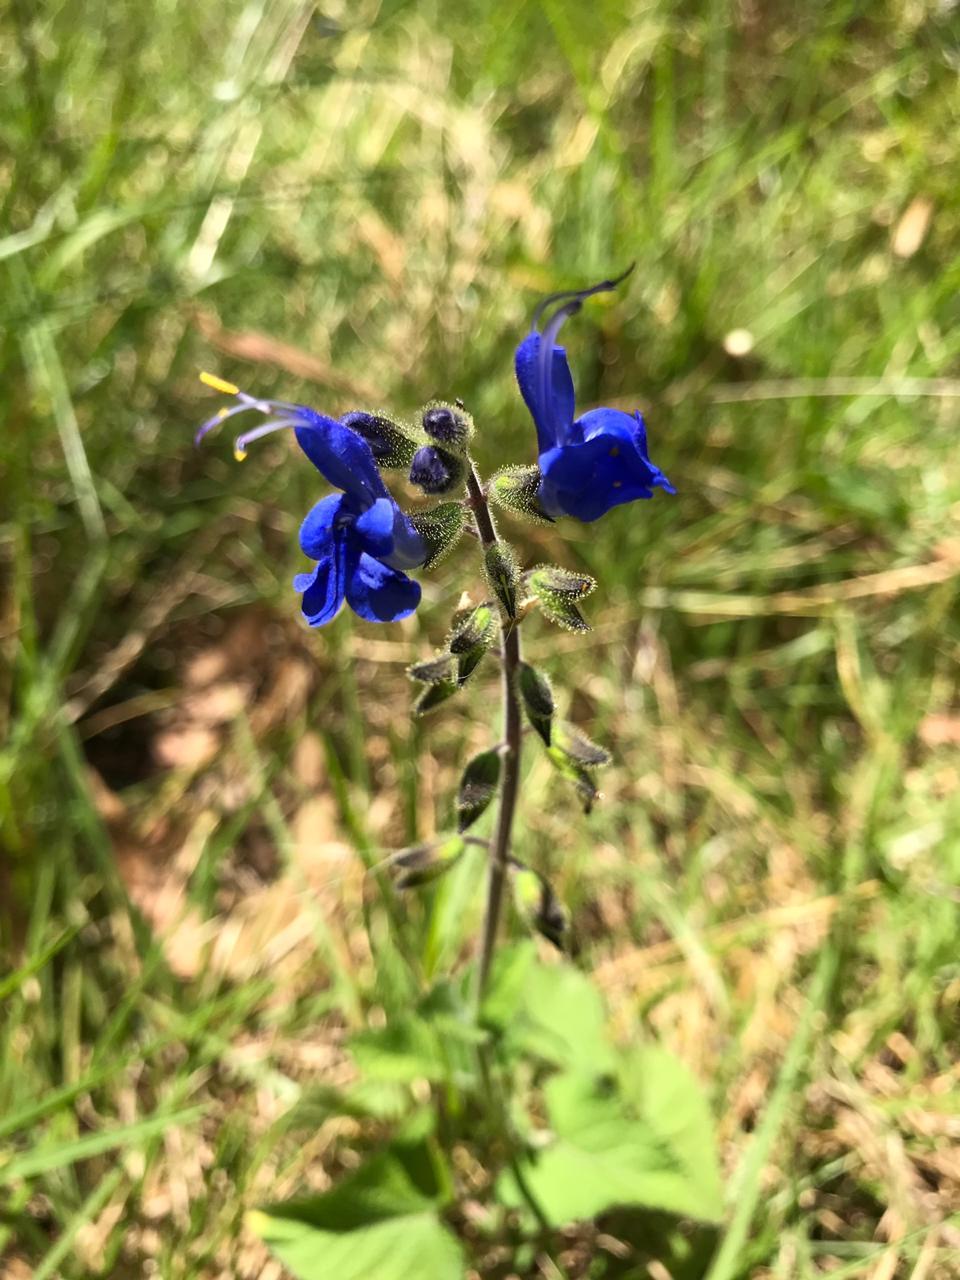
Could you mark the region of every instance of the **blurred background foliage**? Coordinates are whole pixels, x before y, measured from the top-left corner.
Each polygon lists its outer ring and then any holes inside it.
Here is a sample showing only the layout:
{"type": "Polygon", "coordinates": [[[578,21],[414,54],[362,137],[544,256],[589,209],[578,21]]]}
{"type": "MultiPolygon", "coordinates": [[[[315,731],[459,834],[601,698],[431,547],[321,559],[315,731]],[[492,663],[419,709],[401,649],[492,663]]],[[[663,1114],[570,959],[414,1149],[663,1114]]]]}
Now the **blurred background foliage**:
{"type": "MultiPolygon", "coordinates": [[[[464,398],[480,423],[480,467],[533,459],[533,433],[512,381],[511,357],[538,295],[639,264],[621,295],[593,300],[567,333],[581,403],[643,408],[654,456],[680,494],[617,510],[597,525],[517,530],[524,561],[556,560],[599,577],[586,639],[530,629],[529,653],[574,692],[571,714],[614,749],[604,803],[584,826],[539,761],[526,775],[521,853],[554,876],[619,1035],[657,1035],[703,1079],[719,1124],[731,1215],[709,1276],[948,1276],[960,1246],[958,1023],[960,465],[958,461],[960,14],[952,0],[822,1],[801,7],[742,0],[552,0],[146,3],[11,0],[0,15],[0,405],[0,774],[2,950],[0,985],[0,1252],[8,1276],[274,1275],[241,1216],[261,1200],[347,1169],[364,1127],[310,1098],[350,1076],[341,1038],[402,999],[367,862],[449,823],[456,769],[486,738],[490,691],[481,681],[458,709],[411,729],[404,665],[431,651],[463,583],[467,545],[426,581],[419,616],[395,627],[367,628],[347,616],[317,635],[300,626],[292,590],[298,520],[318,495],[317,476],[282,438],[262,445],[238,468],[222,438],[194,452],[191,431],[216,405],[195,374],[208,366],[250,390],[325,408],[388,407],[407,415],[435,395],[464,398]]],[[[434,901],[402,907],[436,972],[462,958],[475,924],[479,860],[470,860],[434,901]]],[[[609,1236],[570,1239],[570,1275],[588,1275],[609,1236]]],[[[629,1252],[622,1275],[663,1275],[629,1252]]],[[[508,1274],[477,1244],[479,1275],[508,1274]]]]}

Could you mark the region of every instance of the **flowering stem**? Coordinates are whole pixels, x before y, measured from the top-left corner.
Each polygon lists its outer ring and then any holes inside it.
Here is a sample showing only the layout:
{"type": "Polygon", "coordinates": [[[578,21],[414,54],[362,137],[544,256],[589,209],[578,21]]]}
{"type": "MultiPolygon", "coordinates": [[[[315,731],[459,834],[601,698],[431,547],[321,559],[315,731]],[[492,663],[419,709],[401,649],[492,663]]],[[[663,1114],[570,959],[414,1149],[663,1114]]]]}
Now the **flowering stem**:
{"type": "MultiPolygon", "coordinates": [[[[477,1003],[479,1008],[486,991],[502,912],[504,888],[509,861],[512,829],[518,793],[522,737],[522,720],[516,686],[516,675],[521,659],[519,630],[516,619],[510,618],[501,604],[503,732],[501,788],[496,825],[490,848],[486,906],[478,970],[477,1003]]],[[[467,477],[468,494],[480,540],[485,549],[495,544],[498,540],[484,492],[474,464],[469,462],[467,477]]]]}

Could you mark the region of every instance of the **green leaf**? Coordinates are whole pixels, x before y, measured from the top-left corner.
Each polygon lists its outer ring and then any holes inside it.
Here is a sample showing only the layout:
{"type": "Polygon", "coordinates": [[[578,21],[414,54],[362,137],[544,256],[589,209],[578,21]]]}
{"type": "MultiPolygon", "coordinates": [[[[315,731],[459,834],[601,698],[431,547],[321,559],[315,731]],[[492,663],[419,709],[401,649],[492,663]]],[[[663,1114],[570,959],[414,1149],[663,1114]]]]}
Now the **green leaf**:
{"type": "MultiPolygon", "coordinates": [[[[541,1208],[554,1225],[593,1217],[617,1206],[641,1206],[710,1222],[718,1221],[722,1211],[722,1191],[717,1168],[712,1124],[699,1088],[680,1062],[657,1047],[621,1056],[616,1073],[601,1074],[581,1068],[556,1075],[545,1086],[545,1100],[554,1141],[531,1160],[524,1173],[541,1208]]],[[[521,1206],[523,1202],[511,1174],[503,1175],[499,1190],[506,1203],[521,1206]]]]}
{"type": "Polygon", "coordinates": [[[362,1077],[371,1080],[411,1083],[415,1079],[472,1086],[476,1072],[475,1046],[488,1038],[488,1033],[475,1024],[472,1009],[450,983],[440,982],[426,993],[406,1016],[395,1019],[384,1027],[368,1028],[356,1033],[349,1041],[350,1052],[362,1077]]]}
{"type": "Polygon", "coordinates": [[[518,670],[517,684],[526,715],[532,726],[548,747],[551,743],[552,721],[555,709],[554,697],[549,679],[541,672],[529,664],[521,661],[518,670]]]}
{"type": "Polygon", "coordinates": [[[395,1142],[327,1193],[272,1206],[248,1215],[248,1224],[299,1280],[371,1280],[410,1280],[463,1280],[466,1263],[459,1243],[441,1221],[438,1212],[452,1199],[450,1183],[426,1139],[395,1142]]]}
{"type": "Polygon", "coordinates": [[[459,1280],[467,1274],[462,1248],[434,1212],[398,1215],[346,1230],[326,1230],[296,1220],[277,1217],[262,1212],[248,1214],[247,1223],[298,1280],[400,1280],[459,1280]]]}
{"type": "Polygon", "coordinates": [[[415,681],[428,684],[438,684],[455,681],[457,673],[457,664],[453,655],[448,652],[441,652],[424,661],[413,664],[407,669],[408,676],[415,681]]]}
{"type": "Polygon", "coordinates": [[[106,1129],[74,1139],[43,1141],[27,1150],[12,1154],[0,1163],[0,1186],[67,1167],[81,1160],[87,1160],[119,1148],[124,1149],[139,1146],[172,1128],[191,1126],[203,1116],[203,1107],[195,1107],[190,1109],[157,1113],[131,1124],[106,1129]]]}
{"type": "Polygon", "coordinates": [[[432,568],[450,552],[457,543],[463,532],[465,524],[465,511],[460,502],[449,502],[440,504],[430,510],[412,513],[409,518],[414,527],[427,543],[428,556],[422,567],[426,569],[432,568]]]}
{"type": "Polygon", "coordinates": [[[565,962],[547,965],[537,961],[534,945],[528,942],[521,947],[504,949],[495,961],[483,1013],[485,1022],[503,1033],[508,1050],[514,1054],[526,1054],[557,1066],[580,1064],[595,1070],[604,1070],[614,1060],[605,1036],[605,1013],[599,993],[586,976],[565,962]]]}
{"type": "Polygon", "coordinates": [[[494,749],[478,754],[467,764],[460,782],[457,805],[459,832],[465,831],[481,816],[496,795],[501,773],[501,760],[498,751],[494,749]]]}
{"type": "Polygon", "coordinates": [[[500,603],[507,617],[514,620],[517,615],[517,590],[520,578],[519,569],[513,549],[506,543],[499,541],[486,549],[484,560],[486,575],[491,589],[500,603]]]}
{"type": "Polygon", "coordinates": [[[395,880],[395,887],[401,891],[430,883],[449,871],[462,855],[465,848],[464,841],[457,836],[442,840],[434,840],[399,851],[390,860],[391,867],[400,873],[395,880]]]}
{"type": "Polygon", "coordinates": [[[383,1028],[369,1028],[356,1033],[349,1041],[350,1052],[362,1076],[383,1081],[409,1082],[419,1079],[438,1081],[447,1079],[450,1074],[449,1064],[436,1030],[425,1020],[415,1016],[401,1021],[393,1021],[383,1028]]]}
{"type": "Polygon", "coordinates": [[[489,498],[496,505],[535,523],[549,524],[554,522],[541,505],[537,495],[543,476],[537,465],[527,466],[512,466],[504,468],[495,474],[489,486],[489,498]]]}

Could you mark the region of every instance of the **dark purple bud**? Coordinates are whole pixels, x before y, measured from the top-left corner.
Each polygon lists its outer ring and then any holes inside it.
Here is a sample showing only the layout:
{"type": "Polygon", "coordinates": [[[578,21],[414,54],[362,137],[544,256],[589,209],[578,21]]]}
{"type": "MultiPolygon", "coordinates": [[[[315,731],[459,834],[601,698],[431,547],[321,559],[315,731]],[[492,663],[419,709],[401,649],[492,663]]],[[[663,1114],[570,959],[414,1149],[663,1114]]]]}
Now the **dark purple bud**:
{"type": "Polygon", "coordinates": [[[426,434],[439,443],[460,449],[468,443],[471,433],[472,424],[467,413],[443,404],[438,404],[426,408],[422,415],[422,425],[426,434]]]}
{"type": "Polygon", "coordinates": [[[463,482],[463,464],[458,458],[447,451],[433,446],[422,446],[414,455],[410,469],[409,478],[411,483],[421,488],[427,495],[438,495],[448,493],[463,482]]]}

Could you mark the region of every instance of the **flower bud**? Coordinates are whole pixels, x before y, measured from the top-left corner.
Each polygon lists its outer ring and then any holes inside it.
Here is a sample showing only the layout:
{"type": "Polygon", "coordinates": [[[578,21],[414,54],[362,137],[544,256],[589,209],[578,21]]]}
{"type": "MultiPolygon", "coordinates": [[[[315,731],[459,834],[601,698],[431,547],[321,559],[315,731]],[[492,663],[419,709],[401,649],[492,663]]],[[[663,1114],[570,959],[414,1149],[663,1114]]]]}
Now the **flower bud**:
{"type": "Polygon", "coordinates": [[[436,404],[426,407],[422,414],[422,426],[426,434],[439,443],[459,451],[466,447],[472,434],[472,421],[466,411],[443,404],[436,404]]]}
{"type": "Polygon", "coordinates": [[[442,495],[450,492],[463,483],[464,468],[460,459],[446,450],[433,446],[422,446],[415,454],[411,464],[409,476],[411,484],[418,486],[428,495],[442,495]]]}

